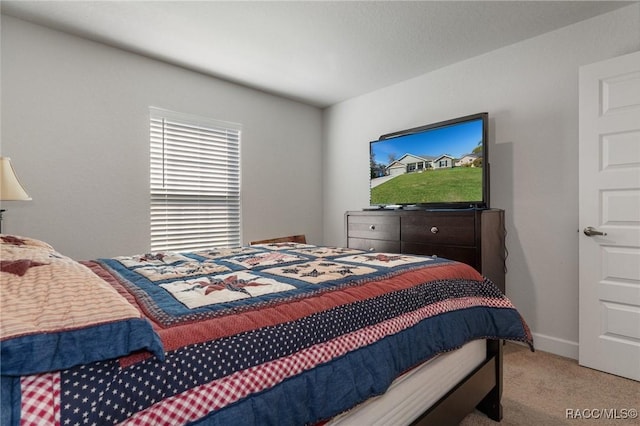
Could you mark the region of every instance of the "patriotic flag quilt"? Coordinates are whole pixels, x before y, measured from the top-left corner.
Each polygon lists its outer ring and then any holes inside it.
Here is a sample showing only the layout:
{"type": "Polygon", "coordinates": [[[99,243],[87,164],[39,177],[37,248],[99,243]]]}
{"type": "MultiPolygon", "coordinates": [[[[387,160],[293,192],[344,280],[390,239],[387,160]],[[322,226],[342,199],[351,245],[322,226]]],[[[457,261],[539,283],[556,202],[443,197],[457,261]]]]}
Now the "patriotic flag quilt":
{"type": "MultiPolygon", "coordinates": [[[[260,424],[297,425],[321,423],[374,395],[382,394],[399,374],[439,354],[456,349],[471,340],[485,338],[511,339],[532,344],[531,332],[511,302],[490,282],[468,265],[440,258],[388,253],[371,253],[353,249],[289,243],[280,243],[186,253],[160,252],[82,262],[83,268],[115,291],[146,323],[162,344],[161,353],[140,347],[125,354],[35,374],[2,374],[2,419],[9,424],[97,425],[260,424]]],[[[109,338],[103,338],[103,345],[110,346],[109,338]]]]}

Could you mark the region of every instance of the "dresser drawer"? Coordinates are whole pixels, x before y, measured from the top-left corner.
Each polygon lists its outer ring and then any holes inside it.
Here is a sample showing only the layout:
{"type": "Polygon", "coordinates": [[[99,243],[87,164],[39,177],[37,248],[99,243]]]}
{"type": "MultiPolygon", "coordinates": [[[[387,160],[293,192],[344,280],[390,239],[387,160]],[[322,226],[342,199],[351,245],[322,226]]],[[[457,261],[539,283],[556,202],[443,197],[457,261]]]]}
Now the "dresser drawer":
{"type": "Polygon", "coordinates": [[[348,239],[356,238],[385,240],[400,240],[400,219],[397,215],[389,216],[379,215],[381,216],[371,215],[362,216],[354,215],[349,215],[347,218],[348,239]]]}
{"type": "Polygon", "coordinates": [[[400,241],[379,240],[375,239],[355,238],[348,238],[348,247],[373,252],[400,253],[401,245],[400,241]]]}
{"type": "Polygon", "coordinates": [[[475,216],[466,212],[462,213],[455,213],[445,214],[431,214],[407,216],[402,216],[401,229],[402,241],[407,242],[469,246],[475,246],[475,216]]]}
{"type": "Polygon", "coordinates": [[[414,243],[406,243],[402,242],[401,253],[406,254],[413,254],[435,256],[457,261],[468,264],[477,269],[479,269],[478,252],[475,247],[465,247],[441,245],[437,245],[414,243]]]}

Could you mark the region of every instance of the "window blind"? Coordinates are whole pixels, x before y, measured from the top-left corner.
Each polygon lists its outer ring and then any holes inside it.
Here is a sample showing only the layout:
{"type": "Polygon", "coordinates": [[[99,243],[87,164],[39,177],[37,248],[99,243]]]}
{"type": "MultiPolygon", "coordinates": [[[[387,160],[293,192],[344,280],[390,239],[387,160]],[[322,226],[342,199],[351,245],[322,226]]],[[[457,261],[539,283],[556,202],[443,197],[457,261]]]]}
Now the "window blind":
{"type": "Polygon", "coordinates": [[[191,251],[217,247],[239,247],[241,242],[240,227],[240,125],[151,108],[150,113],[150,205],[151,250],[191,251]]]}

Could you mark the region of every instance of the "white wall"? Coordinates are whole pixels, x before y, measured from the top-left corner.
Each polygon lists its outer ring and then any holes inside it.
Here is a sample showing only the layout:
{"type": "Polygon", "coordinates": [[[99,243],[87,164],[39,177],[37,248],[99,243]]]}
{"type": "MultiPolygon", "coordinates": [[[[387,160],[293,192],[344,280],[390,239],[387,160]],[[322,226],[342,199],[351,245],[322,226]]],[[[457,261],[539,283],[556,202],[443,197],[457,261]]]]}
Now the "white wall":
{"type": "Polygon", "coordinates": [[[149,152],[148,107],[152,106],[243,124],[241,148],[242,166],[243,241],[273,236],[305,233],[311,242],[322,242],[321,127],[322,113],[319,109],[232,84],[197,73],[2,15],[1,40],[2,155],[11,157],[21,180],[34,200],[29,202],[5,202],[2,207],[7,209],[2,227],[5,232],[44,239],[69,256],[81,259],[143,252],[149,249],[149,152]]]}
{"type": "Polygon", "coordinates": [[[343,215],[346,210],[358,210],[368,205],[368,142],[382,134],[487,110],[490,116],[489,155],[491,166],[491,206],[506,210],[508,259],[507,292],[535,333],[537,348],[577,358],[578,332],[578,66],[640,50],[640,6],[636,4],[617,11],[492,52],[381,90],[343,102],[326,110],[324,125],[324,227],[326,244],[345,244],[343,215]]]}

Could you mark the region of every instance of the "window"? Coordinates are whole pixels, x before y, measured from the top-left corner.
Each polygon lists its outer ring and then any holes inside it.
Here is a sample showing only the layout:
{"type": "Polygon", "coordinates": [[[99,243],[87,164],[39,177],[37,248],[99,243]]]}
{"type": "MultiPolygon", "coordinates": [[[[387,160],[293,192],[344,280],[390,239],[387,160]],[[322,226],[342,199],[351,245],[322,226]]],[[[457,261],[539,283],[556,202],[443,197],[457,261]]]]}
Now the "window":
{"type": "Polygon", "coordinates": [[[187,251],[217,247],[239,247],[241,242],[240,229],[240,162],[239,149],[241,128],[238,124],[222,122],[158,109],[150,107],[150,204],[151,250],[187,251]]]}

